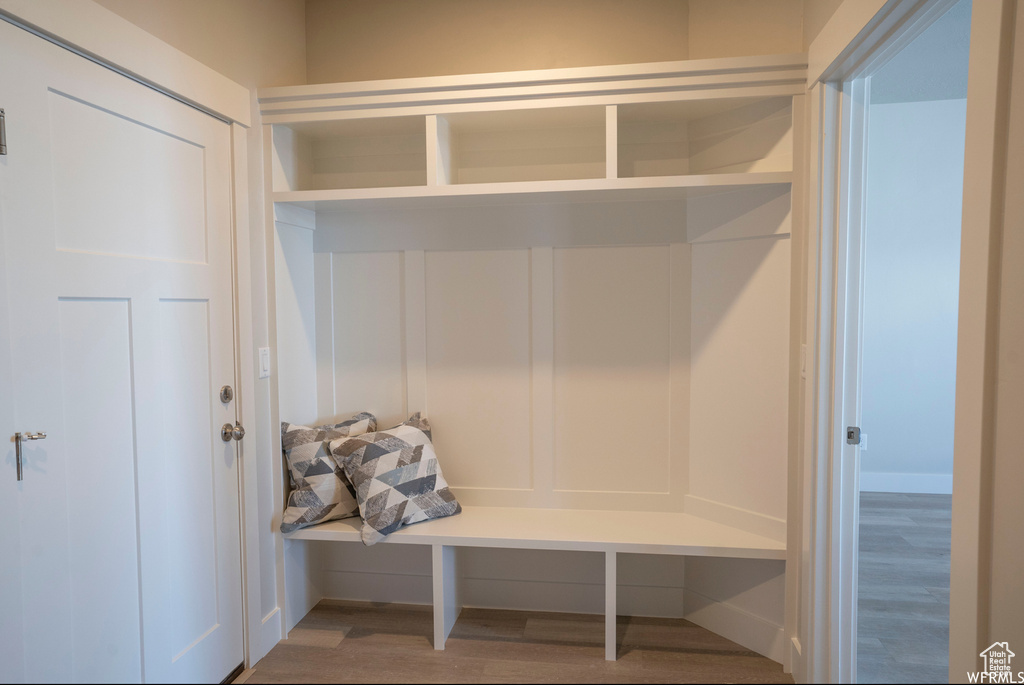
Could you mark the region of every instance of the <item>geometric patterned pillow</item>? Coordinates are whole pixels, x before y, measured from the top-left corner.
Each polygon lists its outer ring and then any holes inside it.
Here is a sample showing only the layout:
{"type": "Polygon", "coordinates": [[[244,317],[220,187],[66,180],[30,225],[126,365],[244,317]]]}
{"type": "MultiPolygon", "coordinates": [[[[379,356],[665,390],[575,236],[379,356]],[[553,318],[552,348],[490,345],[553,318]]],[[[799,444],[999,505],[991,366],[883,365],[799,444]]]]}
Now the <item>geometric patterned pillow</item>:
{"type": "Polygon", "coordinates": [[[444,479],[431,442],[429,423],[417,413],[404,423],[391,429],[330,441],[330,450],[354,487],[363,521],[361,536],[363,543],[369,547],[403,526],[460,513],[461,508],[444,479]]]}
{"type": "Polygon", "coordinates": [[[370,413],[361,413],[339,424],[309,427],[282,422],[282,444],[293,486],[282,519],[281,530],[286,533],[313,524],[358,515],[358,509],[353,490],[343,472],[331,456],[326,441],[352,435],[359,435],[376,429],[376,418],[370,413]]]}

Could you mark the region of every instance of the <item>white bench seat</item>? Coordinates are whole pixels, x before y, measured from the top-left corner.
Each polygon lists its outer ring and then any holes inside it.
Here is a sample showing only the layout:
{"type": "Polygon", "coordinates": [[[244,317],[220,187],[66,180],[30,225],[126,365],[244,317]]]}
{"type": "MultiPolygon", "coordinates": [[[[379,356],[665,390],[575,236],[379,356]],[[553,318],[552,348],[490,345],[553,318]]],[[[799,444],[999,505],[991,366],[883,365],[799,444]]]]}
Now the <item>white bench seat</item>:
{"type": "MultiPolygon", "coordinates": [[[[785,559],[785,543],[687,514],[680,513],[485,507],[465,507],[460,515],[408,526],[390,535],[385,542],[396,544],[422,544],[473,547],[611,552],[769,559],[785,559]]],[[[301,529],[286,536],[291,539],[338,541],[360,541],[361,520],[353,517],[301,529]]]]}
{"type": "MultiPolygon", "coordinates": [[[[461,610],[457,565],[457,547],[472,547],[600,552],[605,554],[606,624],[606,659],[615,660],[617,651],[616,632],[617,553],[659,554],[785,560],[787,548],[783,542],[687,514],[662,512],[606,511],[466,506],[459,515],[405,527],[390,535],[382,544],[431,545],[433,563],[434,647],[441,650],[461,610]]],[[[354,517],[303,528],[284,536],[293,540],[360,542],[361,519],[354,517]]]]}

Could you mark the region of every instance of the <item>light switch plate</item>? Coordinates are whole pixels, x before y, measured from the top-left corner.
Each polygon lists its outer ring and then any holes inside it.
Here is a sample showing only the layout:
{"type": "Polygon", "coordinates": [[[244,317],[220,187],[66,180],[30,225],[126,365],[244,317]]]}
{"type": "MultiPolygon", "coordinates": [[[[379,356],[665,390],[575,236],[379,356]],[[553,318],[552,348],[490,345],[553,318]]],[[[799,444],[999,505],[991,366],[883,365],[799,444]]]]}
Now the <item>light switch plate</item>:
{"type": "Polygon", "coordinates": [[[262,379],[270,377],[270,351],[268,347],[259,348],[259,378],[262,379]]]}

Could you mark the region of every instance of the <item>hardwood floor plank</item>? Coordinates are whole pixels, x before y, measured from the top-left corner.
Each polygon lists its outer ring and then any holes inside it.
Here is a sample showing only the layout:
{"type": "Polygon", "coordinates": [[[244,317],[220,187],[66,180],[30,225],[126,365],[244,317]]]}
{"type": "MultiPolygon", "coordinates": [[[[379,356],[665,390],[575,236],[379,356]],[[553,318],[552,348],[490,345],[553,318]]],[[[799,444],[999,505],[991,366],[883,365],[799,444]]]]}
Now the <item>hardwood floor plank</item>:
{"type": "Polygon", "coordinates": [[[858,640],[857,681],[864,683],[890,683],[945,682],[947,678],[949,622],[949,559],[951,520],[951,497],[947,495],[927,495],[896,493],[861,493],[861,522],[859,534],[858,640]]]}
{"type": "Polygon", "coordinates": [[[781,665],[684,620],[619,617],[619,660],[612,662],[604,661],[603,616],[464,608],[443,651],[433,650],[430,607],[323,602],[301,620],[288,640],[282,641],[253,668],[247,683],[309,682],[314,683],[466,682],[497,683],[520,682],[555,683],[593,682],[654,683],[716,682],[791,683],[793,678],[783,673],[781,665]]]}

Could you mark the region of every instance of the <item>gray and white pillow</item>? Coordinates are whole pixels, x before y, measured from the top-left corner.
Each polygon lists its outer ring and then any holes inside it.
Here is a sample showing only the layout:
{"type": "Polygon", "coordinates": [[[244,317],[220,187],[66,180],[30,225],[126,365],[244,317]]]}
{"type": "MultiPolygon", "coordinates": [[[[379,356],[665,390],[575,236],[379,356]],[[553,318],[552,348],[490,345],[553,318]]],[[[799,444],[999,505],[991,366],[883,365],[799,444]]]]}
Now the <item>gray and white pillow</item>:
{"type": "Polygon", "coordinates": [[[328,441],[349,436],[359,435],[376,430],[376,417],[364,412],[338,424],[309,427],[282,422],[282,445],[293,485],[282,519],[281,530],[286,533],[317,523],[354,516],[359,513],[354,491],[344,473],[330,454],[328,441]]]}
{"type": "Polygon", "coordinates": [[[429,423],[417,413],[404,423],[391,429],[330,441],[330,450],[354,487],[363,522],[361,537],[365,545],[373,545],[403,526],[460,513],[461,507],[445,481],[432,445],[429,423]]]}

